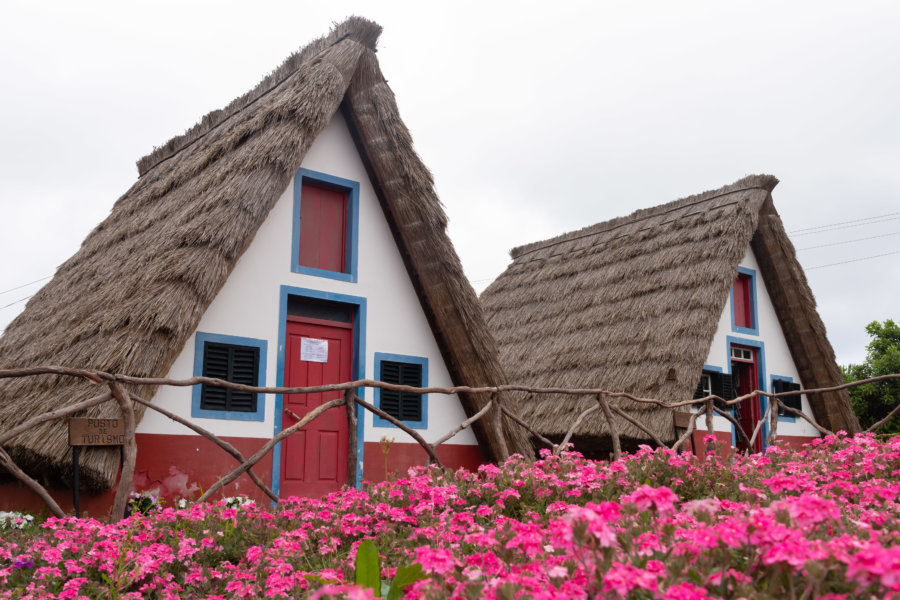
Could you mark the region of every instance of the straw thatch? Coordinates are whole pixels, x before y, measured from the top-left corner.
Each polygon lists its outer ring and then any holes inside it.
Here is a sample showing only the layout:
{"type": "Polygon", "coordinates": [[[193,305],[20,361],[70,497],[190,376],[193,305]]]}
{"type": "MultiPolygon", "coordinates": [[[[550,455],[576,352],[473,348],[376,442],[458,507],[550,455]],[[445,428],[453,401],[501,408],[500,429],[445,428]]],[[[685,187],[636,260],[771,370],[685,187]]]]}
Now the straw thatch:
{"type": "MultiPolygon", "coordinates": [[[[164,376],[299,166],[308,148],[338,110],[343,112],[389,222],[411,278],[454,381],[461,384],[500,384],[505,380],[480,307],[446,232],[446,217],[435,191],[430,173],[413,150],[411,136],[400,119],[394,97],[380,71],[374,50],[381,27],[353,16],[295,54],[256,87],[223,110],[210,113],[193,129],[169,142],[138,162],[140,178],[116,203],[107,219],[90,234],[80,249],[30,301],[0,339],[0,368],[58,364],[143,376],[164,376]]],[[[96,386],[57,377],[0,380],[0,432],[52,408],[81,401],[99,392],[96,386]]],[[[42,425],[11,443],[8,449],[22,467],[45,480],[67,481],[72,470],[64,423],[42,425]]],[[[88,489],[101,490],[113,486],[118,466],[118,452],[90,448],[81,456],[82,476],[88,489]]],[[[498,440],[478,424],[474,430],[489,458],[498,452],[498,440]]],[[[463,407],[471,414],[485,399],[463,396],[463,407]]],[[[117,415],[117,407],[108,405],[89,416],[117,415]]],[[[153,397],[154,389],[135,389],[143,398],[153,397]]],[[[524,443],[512,436],[506,441],[516,448],[524,443]]]]}
{"type": "MultiPolygon", "coordinates": [[[[770,197],[778,179],[762,175],[748,177],[724,188],[679,200],[512,250],[513,264],[481,294],[489,325],[500,346],[503,365],[512,381],[535,386],[591,387],[673,402],[692,398],[740,261],[751,245],[805,388],[839,385],[843,381],[805,276],[770,197]]],[[[596,400],[546,396],[526,399],[516,406],[522,417],[551,439],[560,439],[579,412],[596,400]]],[[[831,429],[859,430],[846,391],[810,398],[816,420],[831,429]]],[[[602,455],[608,447],[608,428],[600,411],[595,411],[576,430],[576,448],[602,455]]],[[[666,442],[674,439],[671,411],[616,399],[666,442]]],[[[645,433],[617,417],[617,425],[627,447],[648,441],[645,433]]]]}

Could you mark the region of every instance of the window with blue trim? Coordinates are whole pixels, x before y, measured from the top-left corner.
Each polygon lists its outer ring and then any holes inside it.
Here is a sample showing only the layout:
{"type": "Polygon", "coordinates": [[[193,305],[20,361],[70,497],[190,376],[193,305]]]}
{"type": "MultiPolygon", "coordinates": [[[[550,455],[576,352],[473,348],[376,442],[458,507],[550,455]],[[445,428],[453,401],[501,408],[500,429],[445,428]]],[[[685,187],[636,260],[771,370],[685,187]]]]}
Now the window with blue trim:
{"type": "Polygon", "coordinates": [[[294,177],[294,203],[291,268],[293,272],[353,282],[357,281],[359,183],[345,179],[300,168],[294,177]]]}
{"type": "MultiPolygon", "coordinates": [[[[772,376],[772,393],[776,394],[791,391],[800,391],[802,388],[799,383],[794,383],[792,377],[772,376]]],[[[798,410],[802,410],[802,395],[798,394],[779,398],[780,402],[789,407],[798,410]]],[[[779,403],[778,416],[780,420],[795,421],[796,417],[794,413],[785,410],[779,403]]]]}
{"type": "MultiPolygon", "coordinates": [[[[267,341],[257,339],[197,332],[195,340],[194,376],[209,377],[250,386],[265,386],[265,378],[267,341]]],[[[264,420],[264,395],[203,384],[192,388],[192,417],[260,421],[264,420]]]]}
{"type": "MultiPolygon", "coordinates": [[[[693,399],[700,399],[711,395],[720,396],[725,402],[734,399],[733,381],[730,373],[723,373],[721,369],[704,367],[700,377],[700,380],[694,394],[693,399]]],[[[728,405],[716,400],[715,405],[721,409],[731,409],[728,405]]],[[[704,403],[696,403],[694,407],[702,407],[704,403]]]]}
{"type": "Polygon", "coordinates": [[[757,314],[756,272],[745,267],[738,267],[738,274],[733,283],[731,295],[732,331],[754,335],[759,335],[759,328],[757,314]]]}
{"type": "MultiPolygon", "coordinates": [[[[375,353],[375,373],[378,380],[383,382],[414,387],[428,387],[428,359],[423,357],[382,353],[375,353]]],[[[375,388],[375,402],[377,407],[412,428],[427,428],[427,394],[420,394],[375,388]]],[[[392,422],[375,415],[373,425],[381,427],[393,427],[392,422]]]]}

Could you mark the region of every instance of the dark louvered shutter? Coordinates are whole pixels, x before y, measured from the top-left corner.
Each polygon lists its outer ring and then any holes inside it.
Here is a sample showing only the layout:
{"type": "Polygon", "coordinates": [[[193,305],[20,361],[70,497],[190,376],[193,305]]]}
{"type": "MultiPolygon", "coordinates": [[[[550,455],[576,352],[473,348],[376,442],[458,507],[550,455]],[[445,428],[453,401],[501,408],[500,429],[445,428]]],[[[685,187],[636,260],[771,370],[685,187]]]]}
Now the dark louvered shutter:
{"type": "MultiPolygon", "coordinates": [[[[381,401],[381,409],[401,421],[422,421],[422,410],[421,395],[412,393],[381,389],[380,393],[381,401]]],[[[387,383],[417,387],[422,387],[422,365],[418,364],[389,361],[381,361],[381,380],[387,383]]]]}
{"type": "Polygon", "coordinates": [[[703,385],[702,377],[701,375],[701,380],[698,384],[694,394],[693,399],[699,399],[705,397],[703,385]]]}
{"type": "MultiPolygon", "coordinates": [[[[228,347],[224,345],[206,342],[204,350],[203,376],[226,380],[228,380],[229,366],[229,356],[228,347]]],[[[228,389],[204,385],[201,392],[201,408],[207,410],[215,410],[222,411],[226,410],[228,389]]]]}
{"type": "MultiPolygon", "coordinates": [[[[773,380],[773,393],[779,393],[791,391],[798,391],[802,388],[800,384],[781,380],[773,380]]],[[[802,404],[801,395],[796,395],[779,398],[780,401],[786,405],[797,410],[801,410],[802,404]]],[[[785,410],[779,405],[779,416],[796,416],[785,410]]]]}
{"type": "MultiPolygon", "coordinates": [[[[383,389],[380,390],[381,400],[381,409],[396,418],[400,419],[400,392],[383,389]]],[[[400,376],[400,363],[383,361],[381,364],[381,380],[388,383],[398,384],[400,376]]]]}
{"type": "MultiPolygon", "coordinates": [[[[256,385],[258,381],[259,348],[255,347],[205,342],[204,350],[203,376],[216,378],[235,383],[247,385],[256,385]]],[[[203,384],[201,392],[201,408],[208,410],[247,412],[255,412],[257,408],[257,394],[249,392],[232,390],[203,384]]]]}
{"type": "MultiPolygon", "coordinates": [[[[722,397],[726,402],[735,398],[732,375],[725,373],[712,373],[712,390],[713,394],[722,397]]],[[[716,406],[723,410],[731,408],[722,402],[716,401],[716,406]]]]}

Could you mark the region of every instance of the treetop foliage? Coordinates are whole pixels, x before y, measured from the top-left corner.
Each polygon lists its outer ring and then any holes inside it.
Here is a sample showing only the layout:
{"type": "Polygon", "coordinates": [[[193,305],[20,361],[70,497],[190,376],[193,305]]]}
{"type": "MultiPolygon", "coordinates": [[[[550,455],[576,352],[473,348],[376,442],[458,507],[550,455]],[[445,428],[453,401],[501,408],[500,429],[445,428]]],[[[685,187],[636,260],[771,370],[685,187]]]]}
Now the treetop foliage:
{"type": "MultiPolygon", "coordinates": [[[[872,337],[867,347],[867,356],[864,363],[842,367],[845,382],[851,382],[883,375],[900,373],[900,327],[890,318],[881,323],[874,321],[865,326],[867,333],[872,337]]],[[[852,388],[849,391],[852,406],[864,430],[886,416],[900,404],[900,381],[884,381],[852,388]]],[[[885,433],[900,433],[900,417],[895,417],[879,431],[885,433]]]]}

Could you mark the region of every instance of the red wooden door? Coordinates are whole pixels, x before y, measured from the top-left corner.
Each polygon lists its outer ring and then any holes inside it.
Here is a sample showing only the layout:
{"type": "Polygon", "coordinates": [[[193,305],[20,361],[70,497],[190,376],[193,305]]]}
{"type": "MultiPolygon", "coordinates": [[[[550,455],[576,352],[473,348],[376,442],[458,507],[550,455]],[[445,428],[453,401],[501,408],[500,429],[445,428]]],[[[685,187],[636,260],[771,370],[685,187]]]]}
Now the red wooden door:
{"type": "MultiPolygon", "coordinates": [[[[732,356],[732,375],[738,396],[744,395],[756,390],[759,386],[757,360],[757,353],[755,349],[741,347],[742,353],[750,358],[744,359],[738,359],[732,356]]],[[[748,438],[752,436],[753,432],[761,417],[760,398],[756,397],[744,401],[737,405],[736,415],[737,419],[748,438]]],[[[762,440],[762,431],[760,431],[752,447],[751,452],[762,452],[763,447],[762,440]]],[[[737,442],[738,448],[742,451],[747,449],[746,443],[738,436],[737,442]]]]}
{"type": "MultiPolygon", "coordinates": [[[[339,489],[346,482],[348,465],[348,433],[345,408],[341,406],[330,410],[282,442],[280,497],[297,496],[319,497],[339,489]]],[[[336,323],[289,316],[286,328],[285,363],[285,387],[312,386],[350,381],[352,373],[352,324],[336,323]],[[327,343],[327,357],[317,356],[309,349],[321,348],[327,343]],[[307,352],[303,352],[303,338],[313,341],[307,343],[307,352]]],[[[287,428],[298,421],[287,410],[302,418],[306,413],[325,402],[342,397],[340,391],[314,394],[287,394],[283,396],[282,428],[287,428]]]]}

